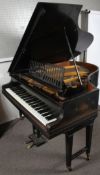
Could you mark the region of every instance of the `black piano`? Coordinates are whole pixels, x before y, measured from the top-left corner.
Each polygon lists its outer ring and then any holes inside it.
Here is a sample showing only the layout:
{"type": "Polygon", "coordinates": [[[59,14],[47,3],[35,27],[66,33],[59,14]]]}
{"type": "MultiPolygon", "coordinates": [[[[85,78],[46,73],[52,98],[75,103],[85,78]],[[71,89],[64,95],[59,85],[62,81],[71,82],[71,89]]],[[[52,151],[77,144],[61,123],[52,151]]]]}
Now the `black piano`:
{"type": "Polygon", "coordinates": [[[11,81],[7,84],[2,86],[2,91],[5,96],[13,103],[20,112],[20,114],[25,116],[32,124],[33,130],[33,135],[30,137],[37,146],[41,144],[46,140],[44,138],[51,139],[61,134],[65,134],[66,142],[66,164],[69,170],[71,170],[71,160],[79,155],[85,151],[87,155],[87,159],[89,159],[93,124],[94,121],[97,116],[98,103],[99,91],[97,88],[98,80],[98,67],[92,64],[83,62],[78,62],[77,57],[89,47],[93,40],[93,36],[89,33],[81,30],[78,26],[78,17],[82,7],[81,5],[77,5],[56,3],[47,3],[39,2],[36,7],[29,23],[19,46],[9,69],[9,73],[11,77],[11,81]],[[86,127],[86,146],[73,155],[72,154],[73,133],[84,127],[86,127]]]}

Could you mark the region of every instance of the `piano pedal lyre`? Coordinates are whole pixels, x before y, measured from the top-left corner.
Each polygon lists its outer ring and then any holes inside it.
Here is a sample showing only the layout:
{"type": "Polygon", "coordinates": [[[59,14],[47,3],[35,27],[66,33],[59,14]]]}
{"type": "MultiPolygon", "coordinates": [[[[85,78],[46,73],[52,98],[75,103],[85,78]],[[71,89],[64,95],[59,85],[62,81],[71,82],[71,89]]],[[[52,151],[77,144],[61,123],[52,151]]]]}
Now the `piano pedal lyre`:
{"type": "Polygon", "coordinates": [[[37,129],[34,125],[33,128],[33,133],[32,134],[28,136],[28,140],[26,140],[25,144],[27,145],[27,149],[29,149],[33,147],[33,146],[37,146],[37,147],[42,145],[46,143],[47,141],[47,140],[44,135],[42,135],[39,129],[37,129]]]}

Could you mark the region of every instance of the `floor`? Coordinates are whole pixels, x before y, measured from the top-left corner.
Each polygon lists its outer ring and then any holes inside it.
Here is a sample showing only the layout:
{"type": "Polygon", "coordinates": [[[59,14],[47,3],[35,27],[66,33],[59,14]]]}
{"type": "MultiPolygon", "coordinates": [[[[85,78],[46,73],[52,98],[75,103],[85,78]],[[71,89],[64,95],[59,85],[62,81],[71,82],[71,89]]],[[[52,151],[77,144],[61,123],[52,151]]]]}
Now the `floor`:
{"type": "MultiPolygon", "coordinates": [[[[95,121],[94,126],[94,128],[91,152],[91,157],[90,161],[86,161],[86,156],[87,155],[83,154],[74,160],[72,162],[72,167],[73,171],[69,172],[66,168],[65,161],[65,140],[64,135],[61,135],[51,140],[50,140],[45,144],[39,147],[34,147],[30,149],[27,149],[27,145],[25,144],[25,140],[27,140],[27,136],[32,132],[32,128],[30,123],[27,119],[21,120],[16,120],[10,124],[6,124],[5,127],[0,126],[0,158],[0,175],[54,175],[63,175],[67,174],[74,175],[86,175],[84,174],[93,175],[100,175],[100,111],[98,117],[95,121]]],[[[82,129],[82,130],[76,133],[74,137],[74,143],[73,152],[74,152],[84,146],[85,142],[85,129],[82,129]]]]}

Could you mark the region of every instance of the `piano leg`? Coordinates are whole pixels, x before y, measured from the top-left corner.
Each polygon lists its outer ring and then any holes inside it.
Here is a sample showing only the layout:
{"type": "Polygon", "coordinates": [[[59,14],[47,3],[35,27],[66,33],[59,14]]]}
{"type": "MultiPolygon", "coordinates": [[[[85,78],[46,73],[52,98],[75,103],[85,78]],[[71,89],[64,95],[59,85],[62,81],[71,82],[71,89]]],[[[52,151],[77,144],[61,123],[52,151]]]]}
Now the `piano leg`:
{"type": "Polygon", "coordinates": [[[65,144],[66,150],[66,165],[69,171],[70,171],[72,170],[71,165],[71,161],[77,157],[81,154],[85,152],[86,152],[87,158],[88,161],[90,158],[90,153],[91,145],[92,135],[94,120],[91,122],[90,120],[90,122],[87,126],[87,123],[86,123],[80,127],[81,126],[77,127],[72,127],[74,128],[70,130],[66,133],[65,134],[65,142],[66,146],[65,144]],[[75,132],[85,127],[86,129],[86,146],[81,149],[75,153],[73,154],[72,155],[73,140],[73,136],[75,132]]]}
{"type": "Polygon", "coordinates": [[[66,154],[66,165],[69,171],[73,170],[72,169],[71,166],[72,154],[73,140],[73,134],[65,134],[65,140],[66,154]]]}
{"type": "Polygon", "coordinates": [[[90,151],[91,147],[92,135],[93,127],[93,123],[92,123],[86,127],[86,145],[87,151],[86,149],[87,160],[90,160],[90,151]]]}

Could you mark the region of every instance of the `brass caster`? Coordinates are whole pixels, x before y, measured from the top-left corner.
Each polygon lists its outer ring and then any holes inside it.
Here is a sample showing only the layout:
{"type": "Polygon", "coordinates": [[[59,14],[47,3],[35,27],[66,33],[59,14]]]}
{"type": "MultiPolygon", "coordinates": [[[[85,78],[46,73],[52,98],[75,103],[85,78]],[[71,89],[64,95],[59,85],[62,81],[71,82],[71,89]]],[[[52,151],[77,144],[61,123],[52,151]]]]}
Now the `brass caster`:
{"type": "Polygon", "coordinates": [[[72,171],[72,168],[67,166],[68,171],[72,171]]]}
{"type": "Polygon", "coordinates": [[[86,160],[88,160],[89,162],[90,158],[90,154],[87,154],[87,156],[86,160]]]}

